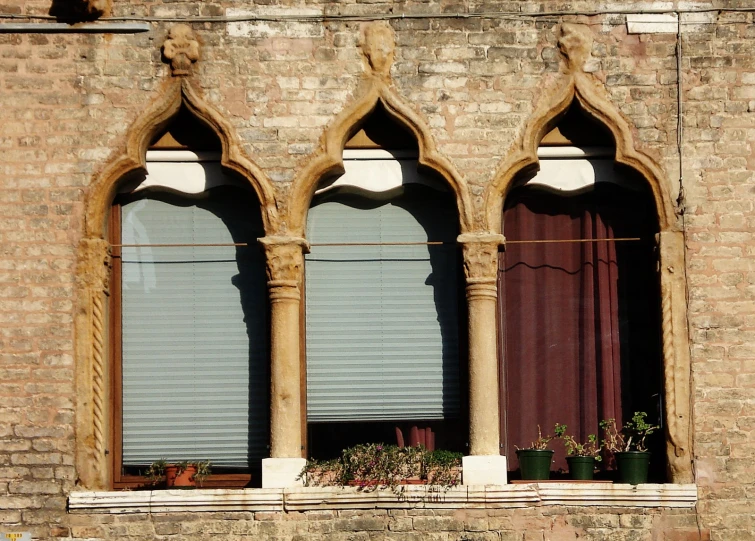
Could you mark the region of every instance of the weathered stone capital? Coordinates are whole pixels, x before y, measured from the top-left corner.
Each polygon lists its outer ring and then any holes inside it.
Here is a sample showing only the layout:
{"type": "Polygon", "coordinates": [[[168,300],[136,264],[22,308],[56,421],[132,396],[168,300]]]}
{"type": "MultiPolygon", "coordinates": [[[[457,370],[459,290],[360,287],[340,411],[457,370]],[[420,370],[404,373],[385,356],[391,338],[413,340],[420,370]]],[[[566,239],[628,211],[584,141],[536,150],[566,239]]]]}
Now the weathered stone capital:
{"type": "Polygon", "coordinates": [[[109,283],[111,260],[109,248],[109,244],[104,239],[98,238],[83,238],[79,244],[77,278],[81,287],[91,289],[103,291],[107,292],[109,283]]]}
{"type": "Polygon", "coordinates": [[[296,288],[301,281],[303,270],[303,255],[309,252],[309,244],[305,239],[298,237],[274,236],[268,236],[258,239],[265,249],[266,258],[267,276],[271,287],[287,286],[296,288]]]}
{"type": "Polygon", "coordinates": [[[593,37],[586,26],[570,23],[562,23],[560,26],[560,35],[558,39],[558,46],[561,53],[566,61],[569,71],[579,71],[592,72],[597,71],[598,65],[597,61],[591,57],[591,53],[593,41],[593,37]]]}
{"type": "Polygon", "coordinates": [[[497,277],[498,259],[498,251],[505,241],[504,236],[500,234],[484,233],[469,233],[460,235],[457,240],[462,245],[464,269],[468,287],[492,284],[494,289],[497,277]]]}
{"type": "Polygon", "coordinates": [[[380,22],[374,22],[364,25],[360,45],[363,54],[371,71],[375,74],[382,77],[387,77],[389,73],[394,60],[395,46],[395,41],[392,29],[386,23],[380,22]]]}
{"type": "Polygon", "coordinates": [[[177,24],[170,29],[166,40],[163,45],[163,53],[166,59],[170,61],[173,76],[187,76],[191,74],[192,63],[196,62],[199,58],[199,43],[191,27],[185,24],[177,24]]]}

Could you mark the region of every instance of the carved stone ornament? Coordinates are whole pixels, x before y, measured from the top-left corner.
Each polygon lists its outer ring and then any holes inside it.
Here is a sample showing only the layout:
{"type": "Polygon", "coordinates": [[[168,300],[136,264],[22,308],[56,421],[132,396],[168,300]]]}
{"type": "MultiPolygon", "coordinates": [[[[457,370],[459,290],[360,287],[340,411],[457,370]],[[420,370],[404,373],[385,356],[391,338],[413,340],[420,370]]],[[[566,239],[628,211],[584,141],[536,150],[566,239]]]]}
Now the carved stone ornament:
{"type": "Polygon", "coordinates": [[[173,76],[187,76],[191,74],[192,63],[196,62],[199,58],[199,44],[191,27],[185,24],[177,24],[170,29],[166,40],[163,46],[163,53],[166,59],[170,61],[173,76]]]}
{"type": "Polygon", "coordinates": [[[591,52],[593,42],[593,38],[588,28],[583,25],[579,25],[570,23],[564,23],[560,25],[560,35],[558,39],[558,46],[561,53],[566,60],[569,71],[575,71],[594,72],[598,70],[599,65],[597,60],[592,57],[591,52]]]}
{"type": "Polygon", "coordinates": [[[500,246],[504,244],[504,239],[503,235],[497,234],[475,233],[463,234],[458,237],[458,242],[462,244],[464,270],[468,283],[491,280],[495,281],[497,277],[498,261],[498,251],[500,246]]]}
{"type": "Polygon", "coordinates": [[[112,4],[112,0],[82,0],[82,11],[86,14],[90,16],[97,17],[101,16],[106,13],[110,10],[112,4]]]}
{"type": "Polygon", "coordinates": [[[373,22],[364,26],[360,46],[370,68],[377,75],[384,77],[388,76],[394,60],[395,45],[395,41],[392,29],[386,24],[378,22],[373,22]]]}
{"type": "Polygon", "coordinates": [[[266,256],[266,265],[268,280],[275,283],[285,282],[292,285],[298,285],[303,273],[303,255],[309,252],[309,245],[305,239],[297,237],[281,237],[272,236],[259,239],[264,248],[266,256]]]}

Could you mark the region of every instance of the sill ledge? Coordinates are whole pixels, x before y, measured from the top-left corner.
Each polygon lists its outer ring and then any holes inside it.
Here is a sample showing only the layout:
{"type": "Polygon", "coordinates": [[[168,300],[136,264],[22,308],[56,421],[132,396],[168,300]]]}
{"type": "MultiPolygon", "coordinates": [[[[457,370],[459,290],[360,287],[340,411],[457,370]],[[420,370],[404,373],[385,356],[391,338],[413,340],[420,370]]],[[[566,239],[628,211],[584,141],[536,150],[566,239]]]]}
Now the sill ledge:
{"type": "Polygon", "coordinates": [[[591,506],[639,508],[691,508],[697,503],[697,487],[693,484],[649,484],[637,485],[594,483],[534,483],[496,486],[464,486],[448,488],[433,486],[401,486],[397,493],[390,490],[363,491],[349,487],[317,487],[274,489],[206,489],[188,490],[73,492],[69,495],[68,508],[71,513],[106,513],[110,514],[233,511],[297,512],[321,510],[354,509],[437,509],[460,508],[493,509],[545,506],[591,506]]]}

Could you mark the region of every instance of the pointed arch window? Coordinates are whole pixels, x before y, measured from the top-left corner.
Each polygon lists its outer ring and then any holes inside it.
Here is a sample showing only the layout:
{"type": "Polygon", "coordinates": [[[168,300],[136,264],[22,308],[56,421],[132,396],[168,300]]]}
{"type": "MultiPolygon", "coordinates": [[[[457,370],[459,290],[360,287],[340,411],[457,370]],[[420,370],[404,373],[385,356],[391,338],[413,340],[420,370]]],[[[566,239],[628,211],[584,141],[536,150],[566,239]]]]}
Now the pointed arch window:
{"type": "Polygon", "coordinates": [[[195,137],[198,131],[183,113],[147,155],[147,174],[124,183],[113,205],[109,233],[113,247],[112,328],[114,407],[113,434],[114,485],[119,488],[142,484],[145,468],[158,459],[176,462],[210,460],[215,474],[204,486],[244,486],[267,452],[268,412],[267,300],[264,260],[256,239],[264,235],[256,198],[250,188],[220,167],[216,145],[199,152],[186,151],[180,127],[188,123],[195,137]]]}
{"type": "MultiPolygon", "coordinates": [[[[521,174],[505,202],[503,222],[507,245],[499,258],[499,345],[503,397],[501,408],[502,436],[511,471],[518,467],[514,450],[537,438],[537,426],[550,433],[555,423],[566,423],[571,433],[584,441],[590,433],[597,434],[600,419],[628,420],[634,411],[646,411],[653,423],[663,420],[660,327],[660,292],[655,235],[659,230],[650,192],[636,174],[613,163],[612,137],[600,126],[592,125],[579,108],[573,105],[558,127],[544,139],[539,150],[540,170],[535,174],[521,174]],[[529,240],[583,241],[579,242],[516,243],[529,240]]],[[[656,479],[663,479],[663,440],[657,438],[653,465],[656,479]]],[[[566,468],[563,450],[556,446],[554,469],[566,468]]]]}
{"type": "Polygon", "coordinates": [[[452,194],[437,177],[417,173],[416,142],[402,136],[403,129],[386,129],[386,118],[380,109],[344,149],[345,175],[321,182],[308,212],[307,237],[313,247],[306,257],[306,366],[309,455],[321,458],[339,454],[342,448],[365,441],[461,448],[465,439],[462,428],[463,392],[460,348],[459,291],[458,216],[452,194]]]}

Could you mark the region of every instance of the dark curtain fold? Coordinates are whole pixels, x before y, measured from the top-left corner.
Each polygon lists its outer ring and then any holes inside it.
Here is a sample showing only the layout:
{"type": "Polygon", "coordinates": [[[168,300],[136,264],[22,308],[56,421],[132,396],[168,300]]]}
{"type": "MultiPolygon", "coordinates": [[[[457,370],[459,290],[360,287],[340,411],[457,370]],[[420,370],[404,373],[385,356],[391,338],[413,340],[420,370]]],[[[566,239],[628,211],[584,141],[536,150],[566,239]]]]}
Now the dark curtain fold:
{"type": "MultiPolygon", "coordinates": [[[[600,242],[509,244],[499,257],[499,314],[503,331],[499,338],[504,358],[502,378],[505,394],[505,413],[502,417],[505,446],[512,470],[518,468],[514,447],[525,448],[538,437],[538,424],[545,434],[551,434],[555,423],[564,423],[575,437],[586,441],[588,434],[597,433],[599,420],[606,418],[622,419],[621,367],[619,325],[619,299],[616,243],[609,241],[600,242]]],[[[614,237],[614,228],[592,194],[568,198],[524,190],[504,213],[504,232],[509,240],[529,240],[610,239],[614,237]]],[[[563,445],[551,445],[556,451],[554,469],[566,468],[563,445]]]]}

